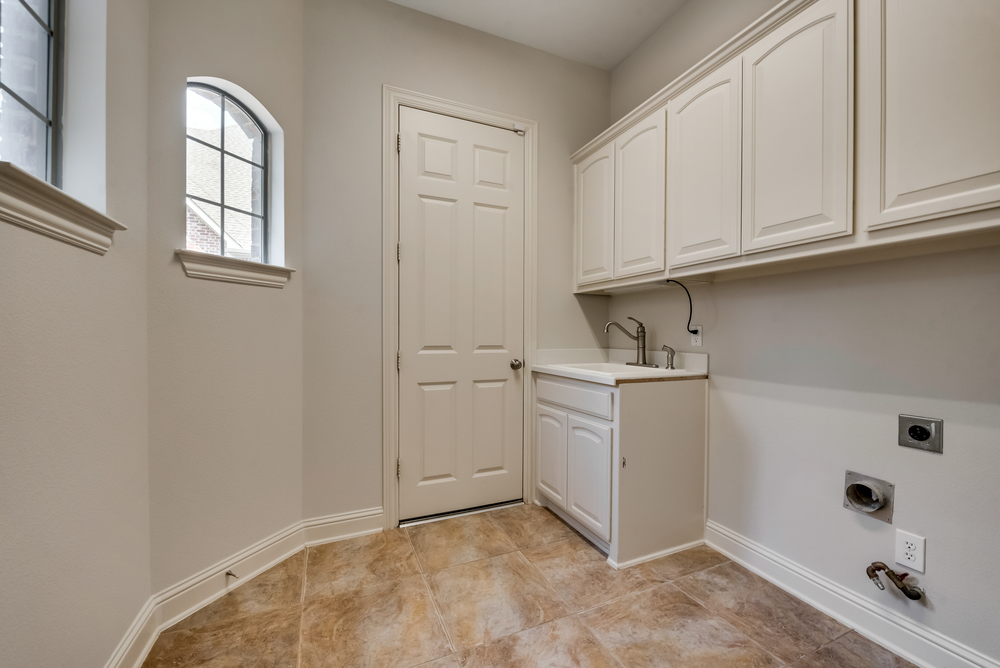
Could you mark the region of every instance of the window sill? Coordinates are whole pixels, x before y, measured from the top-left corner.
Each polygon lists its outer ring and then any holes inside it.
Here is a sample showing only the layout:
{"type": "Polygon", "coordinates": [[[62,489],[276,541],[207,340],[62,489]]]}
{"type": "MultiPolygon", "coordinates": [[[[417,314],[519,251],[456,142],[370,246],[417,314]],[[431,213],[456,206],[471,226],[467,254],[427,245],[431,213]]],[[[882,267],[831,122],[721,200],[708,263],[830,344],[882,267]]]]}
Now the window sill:
{"type": "Polygon", "coordinates": [[[188,277],[227,282],[278,288],[283,288],[295,270],[289,268],[240,259],[220,256],[191,250],[177,249],[176,253],[188,277]]]}
{"type": "Polygon", "coordinates": [[[103,256],[110,249],[114,232],[127,230],[125,226],[97,211],[52,185],[24,171],[8,162],[0,162],[0,220],[22,227],[98,254],[103,256]]]}

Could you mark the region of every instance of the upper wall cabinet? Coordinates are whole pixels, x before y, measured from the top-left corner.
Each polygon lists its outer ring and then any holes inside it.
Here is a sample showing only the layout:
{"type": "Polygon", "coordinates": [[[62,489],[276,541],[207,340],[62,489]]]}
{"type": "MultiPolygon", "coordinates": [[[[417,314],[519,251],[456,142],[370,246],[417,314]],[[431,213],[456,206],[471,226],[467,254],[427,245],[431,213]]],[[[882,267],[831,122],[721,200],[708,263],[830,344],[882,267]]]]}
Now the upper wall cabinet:
{"type": "Polygon", "coordinates": [[[1000,3],[995,0],[965,0],[956,3],[937,0],[869,0],[859,5],[858,193],[859,221],[861,229],[876,230],[1000,205],[1000,38],[1000,3]]]}
{"type": "Polygon", "coordinates": [[[852,33],[851,3],[847,0],[820,0],[756,42],[743,55],[743,253],[754,252],[852,233],[852,33]]]}
{"type": "Polygon", "coordinates": [[[614,246],[615,184],[615,159],[614,142],[593,153],[575,166],[576,212],[576,275],[578,285],[613,279],[614,246]]]}
{"type": "Polygon", "coordinates": [[[664,219],[664,176],[666,117],[664,108],[659,108],[575,164],[576,211],[575,218],[576,252],[576,281],[578,286],[658,272],[662,275],[665,268],[664,219]]]}
{"type": "Polygon", "coordinates": [[[621,135],[615,142],[615,261],[614,276],[618,278],[661,271],[665,268],[664,233],[664,178],[666,121],[665,108],[654,112],[621,135]]]}
{"type": "Polygon", "coordinates": [[[674,267],[739,255],[741,228],[741,95],[742,61],[737,57],[668,102],[667,189],[667,240],[668,266],[674,267]]]}

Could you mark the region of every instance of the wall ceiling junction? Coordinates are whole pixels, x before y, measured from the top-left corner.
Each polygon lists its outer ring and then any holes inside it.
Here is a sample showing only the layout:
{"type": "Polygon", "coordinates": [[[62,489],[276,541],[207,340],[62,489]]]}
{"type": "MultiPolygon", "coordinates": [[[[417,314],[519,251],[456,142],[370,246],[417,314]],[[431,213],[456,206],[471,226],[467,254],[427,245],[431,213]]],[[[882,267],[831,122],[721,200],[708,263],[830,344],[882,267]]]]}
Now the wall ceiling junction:
{"type": "Polygon", "coordinates": [[[494,0],[389,0],[395,3],[575,61],[610,71],[630,54],[683,4],[684,0],[547,0],[505,0],[501,3],[494,0]]]}

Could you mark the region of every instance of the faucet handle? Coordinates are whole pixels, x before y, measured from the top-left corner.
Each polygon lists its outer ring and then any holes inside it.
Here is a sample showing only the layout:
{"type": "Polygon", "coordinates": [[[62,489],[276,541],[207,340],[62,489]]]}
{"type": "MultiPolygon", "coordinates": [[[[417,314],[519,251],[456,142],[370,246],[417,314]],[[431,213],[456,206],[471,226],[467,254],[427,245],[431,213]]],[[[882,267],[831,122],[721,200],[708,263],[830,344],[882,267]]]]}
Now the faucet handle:
{"type": "Polygon", "coordinates": [[[636,323],[639,327],[643,327],[643,323],[636,319],[629,316],[628,315],[627,319],[631,320],[636,323]]]}

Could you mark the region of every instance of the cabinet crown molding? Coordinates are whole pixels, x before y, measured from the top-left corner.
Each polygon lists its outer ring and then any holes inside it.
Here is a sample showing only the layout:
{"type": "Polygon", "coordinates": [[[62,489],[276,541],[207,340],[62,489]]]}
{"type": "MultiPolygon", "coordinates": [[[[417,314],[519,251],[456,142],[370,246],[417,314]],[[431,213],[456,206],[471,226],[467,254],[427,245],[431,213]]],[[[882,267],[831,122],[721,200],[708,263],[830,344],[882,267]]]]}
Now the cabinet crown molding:
{"type": "Polygon", "coordinates": [[[673,97],[695,83],[705,75],[763,37],[777,26],[819,0],[784,0],[745,29],[656,93],[606,130],[582,147],[571,156],[571,162],[575,164],[595,151],[642,120],[658,108],[662,107],[673,97]]]}

